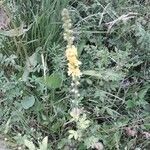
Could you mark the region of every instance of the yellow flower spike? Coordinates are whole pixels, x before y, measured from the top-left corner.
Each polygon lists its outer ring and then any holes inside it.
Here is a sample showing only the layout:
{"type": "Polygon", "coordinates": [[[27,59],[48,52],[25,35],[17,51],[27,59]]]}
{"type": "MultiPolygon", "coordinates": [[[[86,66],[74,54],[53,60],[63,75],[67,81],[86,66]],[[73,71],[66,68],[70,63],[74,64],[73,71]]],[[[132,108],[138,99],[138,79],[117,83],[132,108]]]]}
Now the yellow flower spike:
{"type": "Polygon", "coordinates": [[[68,75],[71,76],[72,76],[72,80],[74,81],[79,78],[80,78],[81,74],[79,67],[79,66],[81,63],[78,59],[77,49],[73,44],[74,38],[73,34],[73,30],[71,29],[72,25],[68,10],[66,9],[65,8],[62,12],[62,19],[64,23],[63,25],[64,31],[64,39],[67,41],[66,56],[68,63],[68,75]]]}
{"type": "Polygon", "coordinates": [[[73,44],[72,46],[67,48],[66,51],[66,56],[68,57],[72,57],[73,56],[77,57],[77,49],[73,44]]]}
{"type": "MultiPolygon", "coordinates": [[[[78,52],[76,47],[73,43],[75,38],[74,38],[73,34],[72,25],[68,10],[66,9],[65,8],[62,12],[62,16],[64,32],[64,39],[67,43],[65,54],[67,61],[68,71],[68,75],[72,77],[72,84],[71,82],[72,89],[71,91],[74,95],[74,99],[72,99],[72,109],[70,113],[71,118],[70,121],[71,123],[72,121],[76,123],[76,130],[68,130],[69,134],[68,138],[76,140],[81,141],[85,130],[90,126],[90,120],[88,120],[85,113],[83,113],[83,109],[81,108],[80,107],[80,98],[79,100],[80,94],[79,95],[78,85],[80,84],[79,79],[82,74],[79,67],[80,67],[81,63],[78,59],[78,52]]],[[[97,145],[94,147],[98,146],[96,147],[100,146],[96,143],[97,145]]]]}
{"type": "Polygon", "coordinates": [[[78,61],[77,56],[77,49],[73,44],[72,46],[67,48],[66,51],[66,55],[68,62],[68,75],[71,75],[73,80],[77,77],[79,78],[81,76],[81,72],[80,71],[79,66],[81,63],[82,62],[78,61]]]}

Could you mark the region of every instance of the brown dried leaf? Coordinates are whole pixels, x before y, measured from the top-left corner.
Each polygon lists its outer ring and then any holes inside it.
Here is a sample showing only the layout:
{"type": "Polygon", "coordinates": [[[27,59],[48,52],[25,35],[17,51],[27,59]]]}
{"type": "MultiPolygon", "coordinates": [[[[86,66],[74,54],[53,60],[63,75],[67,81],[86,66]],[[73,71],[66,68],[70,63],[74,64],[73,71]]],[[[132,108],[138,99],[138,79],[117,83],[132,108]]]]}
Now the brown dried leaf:
{"type": "Polygon", "coordinates": [[[3,7],[0,7],[0,29],[4,29],[7,28],[10,22],[10,20],[3,7]]]}
{"type": "Polygon", "coordinates": [[[143,136],[147,139],[150,139],[150,133],[148,132],[142,132],[143,136]]]}
{"type": "Polygon", "coordinates": [[[93,143],[92,148],[94,148],[98,150],[103,150],[104,148],[103,144],[100,142],[98,142],[94,144],[93,143]]]}
{"type": "Polygon", "coordinates": [[[129,128],[131,127],[127,127],[126,126],[125,131],[128,136],[132,136],[133,137],[137,136],[137,130],[135,129],[129,128]]]}

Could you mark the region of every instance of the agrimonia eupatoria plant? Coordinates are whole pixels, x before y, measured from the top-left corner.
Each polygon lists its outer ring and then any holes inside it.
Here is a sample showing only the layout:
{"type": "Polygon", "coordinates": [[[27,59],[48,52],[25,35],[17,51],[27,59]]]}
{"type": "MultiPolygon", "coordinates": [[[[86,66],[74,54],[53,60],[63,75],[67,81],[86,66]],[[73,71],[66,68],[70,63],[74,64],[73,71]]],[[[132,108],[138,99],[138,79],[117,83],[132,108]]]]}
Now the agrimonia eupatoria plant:
{"type": "MultiPolygon", "coordinates": [[[[67,45],[65,54],[68,62],[68,75],[71,76],[72,80],[71,87],[72,85],[72,92],[74,96],[74,97],[71,101],[71,109],[70,113],[71,119],[69,122],[74,122],[75,124],[75,129],[69,130],[69,134],[68,138],[70,139],[74,139],[74,140],[79,142],[83,142],[85,137],[86,133],[87,130],[90,125],[90,119],[89,121],[85,112],[81,106],[81,102],[79,101],[80,93],[79,95],[78,85],[80,84],[79,80],[82,74],[80,68],[78,67],[82,64],[81,63],[78,59],[78,54],[76,46],[73,44],[74,40],[73,31],[71,28],[72,28],[72,25],[68,10],[67,9],[63,9],[62,14],[63,25],[64,31],[64,40],[68,41],[67,42],[67,45]]],[[[92,143],[91,143],[90,147],[98,149],[100,150],[103,149],[103,145],[97,140],[92,143]]],[[[87,145],[85,144],[88,147],[87,145]]]]}

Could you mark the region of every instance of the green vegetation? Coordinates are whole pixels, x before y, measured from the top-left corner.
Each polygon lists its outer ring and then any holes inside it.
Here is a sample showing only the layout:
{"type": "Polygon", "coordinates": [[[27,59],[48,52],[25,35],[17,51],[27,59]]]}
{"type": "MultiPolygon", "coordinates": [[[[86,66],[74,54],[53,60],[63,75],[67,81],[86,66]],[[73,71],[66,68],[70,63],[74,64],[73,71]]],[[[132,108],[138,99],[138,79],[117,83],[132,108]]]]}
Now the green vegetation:
{"type": "Polygon", "coordinates": [[[100,150],[104,149],[109,150],[149,150],[150,144],[150,21],[150,0],[73,0],[6,0],[0,2],[0,135],[7,139],[10,149],[33,150],[78,150],[95,149],[100,150]],[[76,80],[67,75],[68,68],[67,59],[70,63],[68,56],[66,59],[66,49],[70,48],[73,44],[75,53],[77,47],[78,59],[81,63],[80,70],[83,75],[76,80]],[[64,20],[62,14],[65,7],[68,10],[70,18],[68,30],[73,42],[69,45],[64,39],[66,31],[64,20]],[[77,88],[78,81],[81,84],[77,88]]]}

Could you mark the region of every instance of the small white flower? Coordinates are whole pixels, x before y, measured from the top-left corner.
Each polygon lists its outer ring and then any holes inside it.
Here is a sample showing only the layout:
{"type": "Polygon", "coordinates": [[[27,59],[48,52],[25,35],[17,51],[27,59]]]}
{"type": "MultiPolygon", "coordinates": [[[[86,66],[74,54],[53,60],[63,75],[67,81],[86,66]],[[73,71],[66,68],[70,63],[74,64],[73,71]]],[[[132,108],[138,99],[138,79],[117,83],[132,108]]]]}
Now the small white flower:
{"type": "Polygon", "coordinates": [[[70,91],[74,93],[75,91],[75,89],[73,89],[70,91]]]}
{"type": "Polygon", "coordinates": [[[76,85],[72,82],[71,85],[72,86],[76,85]]]}
{"type": "Polygon", "coordinates": [[[21,150],[23,148],[19,147],[18,146],[18,150],[21,150]]]}
{"type": "Polygon", "coordinates": [[[78,92],[78,90],[74,90],[74,93],[77,94],[78,92]]]}
{"type": "Polygon", "coordinates": [[[78,97],[80,97],[80,94],[77,94],[78,97]]]}

